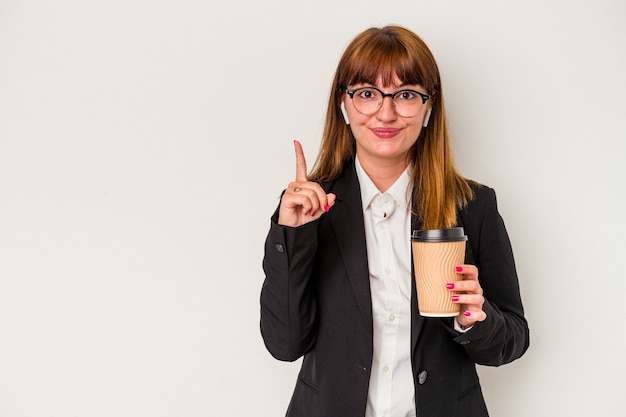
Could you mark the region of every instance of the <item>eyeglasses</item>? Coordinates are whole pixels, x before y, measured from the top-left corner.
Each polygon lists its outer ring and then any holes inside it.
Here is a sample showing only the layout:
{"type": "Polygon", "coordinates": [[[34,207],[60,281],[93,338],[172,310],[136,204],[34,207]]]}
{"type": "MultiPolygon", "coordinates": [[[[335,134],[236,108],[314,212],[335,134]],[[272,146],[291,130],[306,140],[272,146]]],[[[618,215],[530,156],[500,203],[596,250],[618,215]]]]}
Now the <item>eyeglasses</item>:
{"type": "Polygon", "coordinates": [[[414,90],[407,89],[397,91],[393,93],[385,93],[375,87],[362,87],[345,91],[350,97],[355,108],[360,113],[366,115],[373,115],[381,108],[385,97],[391,97],[394,108],[397,114],[403,117],[411,117],[417,115],[425,102],[431,98],[431,95],[424,94],[414,90]]]}

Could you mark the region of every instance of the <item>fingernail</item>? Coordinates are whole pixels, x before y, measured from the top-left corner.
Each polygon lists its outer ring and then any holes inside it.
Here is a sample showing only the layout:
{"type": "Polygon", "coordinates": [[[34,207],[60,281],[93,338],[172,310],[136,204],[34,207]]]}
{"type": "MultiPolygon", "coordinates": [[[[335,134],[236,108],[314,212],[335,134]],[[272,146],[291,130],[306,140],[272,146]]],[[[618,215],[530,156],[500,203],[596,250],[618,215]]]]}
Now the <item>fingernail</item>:
{"type": "Polygon", "coordinates": [[[462,314],[466,317],[470,317],[471,315],[472,314],[468,311],[466,311],[462,314]]]}
{"type": "Polygon", "coordinates": [[[446,286],[447,289],[453,289],[455,288],[455,284],[453,283],[447,283],[446,286]]]}
{"type": "Polygon", "coordinates": [[[310,213],[311,217],[314,217],[316,214],[315,210],[314,212],[312,212],[310,213]]]}
{"type": "Polygon", "coordinates": [[[461,272],[463,271],[463,267],[461,266],[456,266],[455,268],[456,272],[461,272]]]}
{"type": "Polygon", "coordinates": [[[324,212],[328,212],[329,211],[329,207],[326,203],[323,208],[324,212]]]}
{"type": "Polygon", "coordinates": [[[451,297],[451,300],[454,302],[458,302],[459,300],[459,296],[455,295],[451,297]]]}

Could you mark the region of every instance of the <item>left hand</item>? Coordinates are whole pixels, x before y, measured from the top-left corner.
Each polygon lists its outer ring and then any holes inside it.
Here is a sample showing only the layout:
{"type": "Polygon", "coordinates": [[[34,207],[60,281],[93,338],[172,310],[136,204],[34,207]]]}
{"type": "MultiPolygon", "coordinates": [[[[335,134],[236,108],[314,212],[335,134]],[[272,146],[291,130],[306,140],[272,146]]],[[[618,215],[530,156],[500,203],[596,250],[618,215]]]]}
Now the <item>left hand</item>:
{"type": "Polygon", "coordinates": [[[465,327],[472,327],[476,322],[480,322],[486,319],[487,315],[482,308],[484,303],[483,290],[478,280],[478,269],[473,265],[459,265],[455,267],[455,272],[462,276],[462,280],[446,285],[449,291],[459,293],[455,296],[452,296],[455,303],[461,304],[460,308],[460,312],[456,319],[459,324],[465,327]],[[453,284],[453,288],[450,288],[451,284],[453,284]]]}

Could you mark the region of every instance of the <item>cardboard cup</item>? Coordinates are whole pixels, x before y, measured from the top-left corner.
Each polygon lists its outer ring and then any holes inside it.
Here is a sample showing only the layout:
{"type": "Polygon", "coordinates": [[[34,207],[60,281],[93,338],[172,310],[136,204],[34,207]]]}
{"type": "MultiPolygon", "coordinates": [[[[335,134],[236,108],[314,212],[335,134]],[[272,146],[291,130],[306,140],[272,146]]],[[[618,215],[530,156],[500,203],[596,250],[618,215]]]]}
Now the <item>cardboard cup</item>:
{"type": "Polygon", "coordinates": [[[414,230],[411,238],[414,267],[414,275],[416,286],[419,311],[420,315],[427,317],[449,317],[458,316],[460,309],[460,305],[451,301],[451,297],[456,294],[445,287],[447,283],[462,280],[461,276],[455,272],[455,266],[464,263],[466,242],[467,238],[462,227],[446,229],[422,230],[414,230]]]}

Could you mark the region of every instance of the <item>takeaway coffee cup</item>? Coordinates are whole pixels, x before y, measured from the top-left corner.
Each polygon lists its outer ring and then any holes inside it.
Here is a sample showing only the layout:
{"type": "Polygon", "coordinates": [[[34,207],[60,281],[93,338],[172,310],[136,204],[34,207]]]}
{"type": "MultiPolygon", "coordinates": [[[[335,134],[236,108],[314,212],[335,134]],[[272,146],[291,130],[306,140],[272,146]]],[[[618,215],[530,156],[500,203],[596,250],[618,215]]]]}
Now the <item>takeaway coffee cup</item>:
{"type": "Polygon", "coordinates": [[[455,266],[464,263],[465,249],[467,238],[462,227],[446,229],[422,230],[414,230],[412,236],[412,248],[417,295],[420,315],[427,317],[450,317],[459,315],[460,305],[452,302],[451,297],[454,293],[445,288],[447,283],[457,281],[462,278],[455,272],[455,266]]]}

